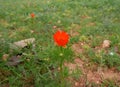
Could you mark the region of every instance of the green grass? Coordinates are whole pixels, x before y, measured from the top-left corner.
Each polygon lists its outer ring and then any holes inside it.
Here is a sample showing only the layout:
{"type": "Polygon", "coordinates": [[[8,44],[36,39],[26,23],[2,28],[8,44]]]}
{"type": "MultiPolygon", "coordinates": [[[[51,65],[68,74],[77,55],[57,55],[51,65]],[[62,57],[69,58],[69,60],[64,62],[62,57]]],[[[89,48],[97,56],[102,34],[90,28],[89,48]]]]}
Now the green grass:
{"type": "MultiPolygon", "coordinates": [[[[70,0],[34,0],[36,1],[30,0],[14,0],[16,1],[10,0],[0,0],[0,85],[2,86],[8,84],[12,87],[30,87],[30,85],[37,87],[60,87],[62,83],[62,87],[70,87],[70,83],[65,84],[65,82],[59,83],[59,73],[57,69],[61,60],[59,54],[58,48],[54,45],[53,38],[53,34],[56,30],[52,26],[57,26],[62,29],[68,32],[72,29],[74,29],[73,25],[80,25],[81,27],[77,29],[75,28],[81,35],[75,37],[71,37],[68,46],[65,50],[65,52],[62,57],[65,61],[69,61],[74,57],[73,53],[70,48],[72,44],[80,41],[85,43],[89,45],[89,47],[84,46],[85,51],[82,55],[82,57],[87,58],[91,62],[95,64],[101,65],[109,67],[114,67],[119,70],[120,65],[119,60],[120,62],[120,33],[119,35],[120,29],[120,9],[119,11],[120,4],[120,0],[74,0],[76,1],[70,0]],[[35,43],[36,47],[30,46],[27,48],[15,50],[10,48],[9,44],[14,42],[28,38],[32,38],[33,36],[36,40],[35,43]],[[21,53],[26,54],[21,56],[23,63],[16,66],[7,66],[5,61],[2,60],[2,56],[9,53],[10,57],[21,53]],[[111,41],[111,45],[109,49],[107,49],[107,53],[103,49],[99,54],[94,51],[95,46],[100,46],[105,39],[109,39],[111,41]],[[30,16],[31,13],[35,13],[35,17],[33,20],[30,16]],[[108,53],[113,52],[114,54],[113,56],[108,53]],[[116,52],[115,47],[119,50],[116,52]],[[29,61],[26,60],[29,59],[29,61]],[[101,60],[102,57],[102,62],[101,60]]],[[[64,76],[68,76],[66,71],[64,76]]],[[[115,87],[117,86],[110,86],[115,84],[114,83],[109,86],[115,87]]],[[[109,84],[108,82],[103,84],[109,84]]]]}

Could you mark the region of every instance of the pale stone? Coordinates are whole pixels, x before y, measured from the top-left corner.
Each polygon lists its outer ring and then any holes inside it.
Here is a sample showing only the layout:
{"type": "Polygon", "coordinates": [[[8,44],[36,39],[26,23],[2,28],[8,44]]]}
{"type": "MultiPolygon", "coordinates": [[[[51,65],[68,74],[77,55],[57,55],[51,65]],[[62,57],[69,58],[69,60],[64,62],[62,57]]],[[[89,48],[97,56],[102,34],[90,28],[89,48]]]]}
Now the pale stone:
{"type": "Polygon", "coordinates": [[[15,42],[12,44],[10,44],[10,47],[13,48],[23,48],[29,45],[29,44],[33,44],[35,42],[35,38],[28,38],[30,39],[26,39],[19,41],[15,42]]]}
{"type": "Polygon", "coordinates": [[[4,54],[2,57],[3,60],[6,61],[7,61],[7,60],[9,56],[9,54],[4,54]]]}
{"type": "Polygon", "coordinates": [[[110,42],[112,41],[108,40],[104,40],[102,46],[104,48],[109,48],[110,46],[110,42]]]}

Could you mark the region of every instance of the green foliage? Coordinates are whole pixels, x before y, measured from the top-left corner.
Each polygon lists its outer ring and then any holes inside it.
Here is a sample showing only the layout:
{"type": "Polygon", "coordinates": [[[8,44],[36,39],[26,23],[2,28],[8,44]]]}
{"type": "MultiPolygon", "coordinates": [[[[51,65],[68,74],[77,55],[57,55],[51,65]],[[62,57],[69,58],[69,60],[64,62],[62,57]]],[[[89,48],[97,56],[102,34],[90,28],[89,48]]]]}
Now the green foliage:
{"type": "Polygon", "coordinates": [[[57,64],[61,62],[62,62],[62,63],[66,61],[71,61],[73,58],[73,52],[70,47],[62,48],[64,47],[56,47],[58,46],[54,47],[55,48],[51,49],[49,53],[50,53],[50,61],[54,63],[52,64],[57,63],[57,64]]]}
{"type": "Polygon", "coordinates": [[[105,64],[109,67],[114,67],[117,66],[115,67],[120,66],[120,61],[119,63],[120,60],[120,56],[118,54],[114,53],[112,54],[114,55],[110,55],[110,54],[104,56],[103,59],[105,60],[105,64]]]}
{"type": "MultiPolygon", "coordinates": [[[[0,86],[3,86],[7,84],[11,87],[28,87],[32,86],[39,87],[71,87],[65,80],[60,83],[61,76],[58,68],[65,62],[72,61],[74,55],[72,50],[70,46],[75,43],[80,41],[86,43],[81,47],[85,50],[80,55],[91,62],[110,67],[115,67],[119,70],[120,62],[119,64],[120,58],[120,33],[119,35],[120,29],[120,14],[119,16],[120,10],[119,11],[120,4],[120,0],[63,0],[28,0],[0,0],[0,66],[3,70],[2,71],[0,67],[0,86]],[[57,30],[52,27],[56,26],[69,32],[72,29],[76,31],[72,24],[79,25],[81,26],[76,30],[79,32],[79,36],[71,37],[67,48],[63,48],[54,46],[52,38],[53,32],[57,30]],[[33,37],[36,39],[35,44],[35,48],[31,45],[22,49],[11,49],[9,45],[17,41],[22,40],[28,38],[30,38],[33,37]],[[21,63],[16,66],[8,66],[7,63],[9,61],[2,61],[2,57],[5,53],[10,55],[8,59],[13,56],[21,54],[22,63],[21,63]],[[96,46],[101,46],[104,39],[109,39],[111,42],[111,47],[105,51],[108,51],[106,52],[102,50],[99,54],[94,50],[96,46]],[[109,54],[110,50],[115,48],[113,47],[118,47],[118,51],[112,51],[114,55],[109,54]],[[35,18],[31,20],[30,14],[35,13],[35,18]]],[[[62,73],[64,78],[67,78],[69,75],[69,70],[64,67],[62,73]]],[[[104,82],[103,87],[107,85],[108,86],[114,87],[115,84],[112,82],[104,82]]],[[[74,77],[79,77],[81,72],[76,71],[74,77]]],[[[94,83],[93,86],[97,86],[94,83]]]]}

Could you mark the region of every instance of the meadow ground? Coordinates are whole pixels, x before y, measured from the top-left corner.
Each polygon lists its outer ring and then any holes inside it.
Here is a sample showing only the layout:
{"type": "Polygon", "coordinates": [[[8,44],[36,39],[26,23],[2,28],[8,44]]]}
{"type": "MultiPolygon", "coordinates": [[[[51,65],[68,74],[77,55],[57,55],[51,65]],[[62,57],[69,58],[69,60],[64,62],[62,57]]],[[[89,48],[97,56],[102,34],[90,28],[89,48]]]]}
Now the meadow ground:
{"type": "Polygon", "coordinates": [[[119,35],[120,29],[120,0],[33,0],[14,0],[16,1],[10,0],[0,0],[0,87],[119,87],[120,85],[120,33],[119,35]],[[69,42],[65,48],[62,48],[54,44],[53,35],[59,29],[66,31],[70,37],[69,42]],[[27,39],[32,38],[34,43],[25,45],[22,47],[17,48],[13,46],[15,42],[27,39]]]}

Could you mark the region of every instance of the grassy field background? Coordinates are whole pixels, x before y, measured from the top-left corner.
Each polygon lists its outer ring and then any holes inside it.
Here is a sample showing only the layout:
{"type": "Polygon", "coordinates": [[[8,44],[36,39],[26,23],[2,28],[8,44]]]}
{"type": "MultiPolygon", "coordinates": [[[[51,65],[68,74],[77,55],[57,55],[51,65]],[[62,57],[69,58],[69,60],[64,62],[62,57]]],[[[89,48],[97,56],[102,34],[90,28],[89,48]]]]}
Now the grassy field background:
{"type": "MultiPolygon", "coordinates": [[[[66,67],[64,70],[64,77],[65,77],[64,81],[60,82],[58,78],[60,78],[59,71],[55,68],[58,68],[59,59],[60,59],[58,48],[54,45],[53,36],[54,32],[60,29],[68,32],[70,36],[70,40],[67,46],[70,49],[67,49],[63,57],[70,61],[74,58],[74,59],[78,58],[88,65],[86,69],[91,70],[89,67],[96,66],[95,69],[101,68],[102,69],[113,70],[111,71],[119,74],[120,68],[120,10],[120,0],[33,0],[0,0],[0,87],[71,87],[69,86],[76,87],[84,87],[73,83],[80,80],[78,79],[82,74],[82,69],[78,70],[72,74],[69,74],[69,71],[66,67]],[[34,47],[32,44],[24,48],[16,49],[10,47],[10,43],[11,44],[17,41],[23,40],[29,38],[35,38],[34,47]],[[12,66],[8,63],[13,56],[16,58],[20,57],[18,64],[14,66],[15,61],[12,66]],[[110,40],[110,46],[107,48],[102,48],[103,40],[110,40]],[[31,18],[30,13],[35,13],[35,18],[31,18]],[[67,78],[69,77],[74,78],[74,81],[70,81],[72,80],[67,78]],[[5,62],[4,58],[8,58],[5,62]],[[81,48],[82,52],[78,51],[81,48]]],[[[87,80],[84,85],[87,87],[119,87],[120,83],[120,80],[110,79],[112,80],[103,80],[99,85],[94,82],[90,82],[87,80]]]]}

